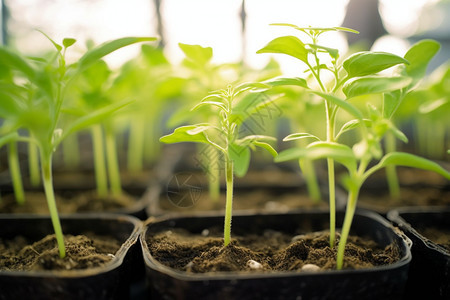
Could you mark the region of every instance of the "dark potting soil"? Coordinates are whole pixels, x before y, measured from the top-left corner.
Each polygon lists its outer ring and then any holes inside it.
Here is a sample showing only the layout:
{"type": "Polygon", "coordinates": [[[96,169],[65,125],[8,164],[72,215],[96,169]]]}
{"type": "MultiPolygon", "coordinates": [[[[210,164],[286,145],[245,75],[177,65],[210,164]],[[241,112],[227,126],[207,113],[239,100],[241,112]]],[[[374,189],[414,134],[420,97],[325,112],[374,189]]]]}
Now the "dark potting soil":
{"type": "Polygon", "coordinates": [[[19,271],[36,270],[68,270],[85,269],[97,267],[104,265],[111,261],[120,247],[119,242],[113,238],[105,236],[99,236],[87,233],[86,235],[65,235],[66,257],[62,259],[59,256],[55,235],[49,235],[38,241],[30,241],[20,235],[12,240],[6,240],[0,239],[0,270],[15,270],[19,271]]]}
{"type": "MultiPolygon", "coordinates": [[[[190,233],[182,229],[174,229],[172,230],[158,233],[148,240],[148,246],[153,257],[164,265],[178,270],[195,273],[216,272],[242,272],[311,271],[318,268],[322,270],[335,269],[336,261],[337,247],[330,248],[329,243],[329,233],[325,231],[316,232],[294,236],[280,232],[266,230],[263,235],[233,236],[232,241],[228,246],[223,247],[223,239],[217,229],[205,229],[201,235],[190,233]]],[[[390,245],[384,248],[379,248],[374,241],[355,236],[350,236],[345,252],[344,269],[352,269],[369,268],[375,266],[390,264],[399,260],[400,256],[398,246],[390,245]]]]}
{"type": "MultiPolygon", "coordinates": [[[[88,192],[78,193],[69,196],[65,195],[55,195],[58,211],[61,213],[92,212],[109,211],[126,207],[130,207],[136,203],[136,198],[125,193],[118,197],[114,196],[100,197],[93,191],[88,192]]],[[[25,195],[25,203],[22,205],[18,205],[13,194],[3,196],[0,201],[0,213],[25,213],[48,214],[47,201],[44,192],[27,192],[25,195]]]]}

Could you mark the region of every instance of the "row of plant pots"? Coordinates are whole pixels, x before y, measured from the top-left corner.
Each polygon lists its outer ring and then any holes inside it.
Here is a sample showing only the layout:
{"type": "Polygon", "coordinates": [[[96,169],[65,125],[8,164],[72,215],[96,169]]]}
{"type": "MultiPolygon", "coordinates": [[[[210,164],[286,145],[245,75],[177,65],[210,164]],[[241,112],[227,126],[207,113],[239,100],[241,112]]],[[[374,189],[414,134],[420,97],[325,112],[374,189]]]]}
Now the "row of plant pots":
{"type": "MultiPolygon", "coordinates": [[[[399,299],[405,295],[406,299],[419,294],[428,297],[445,299],[449,294],[450,289],[447,276],[450,266],[450,251],[424,237],[418,231],[431,224],[447,229],[450,210],[444,207],[426,208],[422,207],[390,209],[385,215],[399,230],[379,214],[363,209],[357,213],[354,220],[352,234],[363,237],[370,237],[383,248],[392,243],[398,247],[399,257],[395,263],[379,266],[354,270],[346,269],[340,271],[328,270],[317,272],[288,271],[253,273],[226,272],[198,274],[174,269],[157,260],[149,250],[153,237],[158,233],[183,229],[200,237],[215,228],[223,226],[223,209],[198,212],[178,207],[176,211],[153,210],[162,198],[169,198],[168,190],[170,186],[165,179],[152,180],[145,194],[139,201],[147,214],[140,220],[126,214],[136,214],[127,210],[114,214],[73,214],[62,218],[64,233],[76,234],[88,231],[106,235],[110,227],[122,246],[114,255],[114,260],[103,269],[63,272],[62,276],[53,271],[0,271],[1,281],[1,299],[15,299],[23,295],[34,295],[41,299],[64,297],[70,299],[117,299],[146,297],[172,299],[183,299],[195,296],[201,298],[237,299],[241,297],[259,299],[294,299],[300,296],[304,299],[357,299],[361,297],[375,299],[399,299]],[[148,291],[141,291],[136,296],[131,290],[144,276],[144,261],[148,291]],[[324,281],[328,289],[322,289],[324,281]],[[89,280],[100,280],[93,283],[89,280]]],[[[289,212],[269,209],[237,210],[233,219],[233,234],[240,235],[249,234],[264,235],[267,230],[287,233],[293,236],[309,231],[316,232],[326,229],[329,215],[325,205],[306,208],[289,208],[289,212]]],[[[52,232],[50,219],[44,216],[18,215],[2,215],[1,238],[6,239],[16,236],[15,223],[19,226],[20,233],[34,240],[38,237],[52,232]]],[[[336,218],[338,229],[343,223],[342,205],[336,218]]],[[[300,193],[285,186],[284,192],[300,193]]],[[[161,173],[176,175],[174,163],[174,170],[161,173]]],[[[288,181],[285,173],[284,181],[288,181]]],[[[174,206],[175,202],[168,200],[174,206]]]]}
{"type": "MultiPolygon", "coordinates": [[[[400,209],[389,212],[389,218],[406,233],[407,237],[382,217],[372,212],[364,211],[357,213],[354,222],[355,234],[372,238],[382,247],[393,243],[397,246],[400,255],[398,261],[388,265],[352,270],[328,270],[317,272],[301,272],[295,271],[251,273],[247,272],[226,272],[198,274],[176,270],[155,259],[149,249],[152,238],[158,233],[181,228],[200,237],[204,229],[222,225],[223,217],[219,215],[208,215],[150,218],[143,224],[135,218],[122,215],[100,214],[95,216],[77,215],[61,218],[65,233],[76,234],[86,232],[113,235],[121,244],[120,249],[114,254],[115,258],[103,268],[65,271],[0,271],[1,299],[17,299],[32,296],[36,299],[121,299],[149,296],[153,299],[187,299],[194,296],[201,299],[295,299],[300,296],[304,299],[397,299],[421,296],[431,299],[447,299],[450,291],[448,276],[450,252],[418,233],[417,228],[423,228],[424,224],[448,229],[449,209],[422,210],[400,209]],[[145,263],[148,290],[137,295],[130,294],[130,288],[143,277],[143,256],[145,263]]],[[[233,229],[235,233],[260,234],[269,229],[293,234],[302,225],[311,230],[322,230],[328,216],[327,212],[318,210],[304,213],[240,215],[234,217],[233,229]]],[[[2,239],[12,238],[19,234],[34,240],[53,231],[48,217],[24,216],[2,216],[2,239]]],[[[338,223],[342,222],[342,214],[338,214],[338,223]]]]}

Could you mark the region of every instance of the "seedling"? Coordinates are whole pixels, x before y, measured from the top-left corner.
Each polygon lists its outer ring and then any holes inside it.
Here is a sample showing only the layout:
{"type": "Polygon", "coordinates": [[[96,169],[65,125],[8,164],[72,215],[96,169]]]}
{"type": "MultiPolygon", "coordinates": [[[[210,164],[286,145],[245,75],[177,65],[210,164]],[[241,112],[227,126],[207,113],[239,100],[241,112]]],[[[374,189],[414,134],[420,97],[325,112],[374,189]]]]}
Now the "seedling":
{"type": "MultiPolygon", "coordinates": [[[[305,63],[315,80],[318,88],[312,88],[307,85],[306,81],[300,78],[290,79],[280,79],[291,85],[294,79],[297,85],[301,86],[324,100],[326,112],[327,135],[326,142],[316,136],[309,133],[295,133],[288,136],[283,140],[289,140],[309,138],[315,141],[303,148],[292,148],[281,152],[275,160],[279,162],[295,159],[308,159],[312,160],[326,158],[328,163],[328,173],[330,196],[330,246],[334,247],[335,237],[335,211],[334,198],[335,192],[334,165],[335,161],[345,166],[348,171],[348,175],[345,180],[345,185],[348,191],[347,208],[338,248],[337,263],[337,269],[342,269],[344,251],[353,218],[360,189],[365,180],[374,172],[384,167],[394,165],[401,165],[431,170],[435,171],[450,179],[450,174],[436,163],[410,154],[394,152],[383,155],[380,142],[386,132],[390,132],[396,137],[404,140],[405,136],[394,125],[387,117],[391,117],[397,103],[385,102],[384,112],[380,113],[374,106],[368,105],[369,118],[364,118],[363,113],[347,100],[363,95],[372,94],[385,95],[386,99],[393,99],[392,94],[405,92],[414,85],[416,78],[415,73],[423,68],[420,61],[405,68],[401,75],[389,76],[377,74],[393,66],[408,64],[408,60],[393,54],[382,52],[358,52],[340,63],[338,50],[318,44],[318,39],[321,34],[332,31],[341,31],[356,32],[351,29],[337,27],[333,28],[302,28],[289,24],[275,24],[291,27],[303,33],[310,39],[311,43],[306,43],[294,36],[287,36],[276,38],[258,52],[263,53],[282,53],[296,58],[305,63]],[[359,128],[361,132],[361,141],[351,147],[338,142],[341,135],[355,128],[359,128]],[[339,108],[354,118],[343,125],[336,135],[335,129],[339,108]],[[323,72],[331,72],[333,81],[324,82],[323,72]],[[374,159],[378,159],[379,163],[369,169],[369,163],[374,159]]],[[[398,102],[403,98],[397,97],[398,102]]]]}
{"type": "Polygon", "coordinates": [[[183,126],[176,128],[173,133],[162,137],[160,141],[164,143],[193,142],[206,144],[223,154],[225,161],[226,195],[225,221],[224,228],[224,245],[226,246],[230,243],[231,237],[231,228],[233,193],[233,181],[234,175],[241,176],[245,175],[249,166],[251,151],[249,150],[258,147],[265,149],[274,156],[276,156],[276,152],[268,142],[275,140],[275,138],[262,135],[250,135],[239,138],[240,127],[248,116],[250,107],[252,112],[256,112],[264,107],[271,101],[264,97],[259,97],[257,102],[251,94],[246,97],[238,97],[246,91],[253,92],[260,91],[268,88],[268,86],[260,83],[253,83],[251,84],[241,84],[234,87],[230,85],[225,89],[219,90],[212,93],[201,100],[192,110],[195,110],[203,106],[207,106],[211,108],[211,114],[215,115],[219,121],[219,125],[207,122],[193,125],[183,126]]]}
{"type": "Polygon", "coordinates": [[[14,82],[24,92],[10,97],[5,97],[1,104],[1,111],[8,113],[2,115],[7,126],[4,130],[14,135],[14,140],[35,144],[39,151],[41,174],[51,218],[57,241],[60,257],[65,257],[65,249],[62,230],[55,201],[52,176],[52,161],[53,153],[64,139],[69,135],[100,121],[119,109],[127,105],[129,101],[112,104],[90,112],[86,115],[79,117],[71,123],[64,122],[64,104],[68,87],[73,83],[73,79],[108,54],[122,47],[139,42],[152,41],[156,38],[124,38],[105,43],[89,50],[76,63],[68,65],[65,58],[66,50],[74,44],[77,40],[69,38],[64,39],[61,46],[48,37],[56,50],[49,58],[41,57],[26,60],[21,54],[4,48],[0,48],[0,64],[8,66],[16,76],[14,82]],[[20,128],[26,129],[29,135],[23,135],[18,133],[20,128]]]}

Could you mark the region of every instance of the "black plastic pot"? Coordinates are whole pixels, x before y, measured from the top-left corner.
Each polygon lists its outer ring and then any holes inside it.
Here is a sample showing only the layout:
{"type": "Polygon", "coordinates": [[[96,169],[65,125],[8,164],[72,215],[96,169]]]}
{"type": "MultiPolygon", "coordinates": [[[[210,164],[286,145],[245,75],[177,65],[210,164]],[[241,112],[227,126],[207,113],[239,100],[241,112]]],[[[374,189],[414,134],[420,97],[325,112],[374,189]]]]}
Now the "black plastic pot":
{"type": "MultiPolygon", "coordinates": [[[[0,271],[0,299],[125,299],[129,298],[131,282],[138,279],[136,274],[144,274],[141,252],[141,247],[136,243],[141,227],[141,221],[134,217],[109,214],[79,214],[60,218],[64,234],[80,234],[86,232],[90,232],[100,235],[111,235],[123,243],[112,261],[103,267],[81,270],[59,271],[0,271]]],[[[21,235],[33,240],[38,240],[54,232],[49,217],[25,215],[0,215],[0,236],[5,239],[12,238],[21,235]]]]}
{"type": "MultiPolygon", "coordinates": [[[[165,266],[153,258],[149,252],[147,241],[149,237],[158,232],[175,228],[183,228],[195,233],[199,233],[205,228],[216,226],[223,226],[223,216],[184,217],[160,219],[149,219],[141,234],[140,239],[146,265],[147,277],[151,297],[167,299],[401,299],[406,281],[409,263],[411,259],[410,248],[407,237],[401,237],[387,221],[380,216],[370,212],[361,212],[356,215],[354,221],[354,234],[369,236],[383,246],[394,242],[398,244],[401,252],[401,260],[394,264],[368,269],[334,271],[326,271],[315,273],[284,272],[253,274],[242,274],[233,272],[195,274],[178,271],[165,266]]],[[[233,218],[233,232],[237,234],[248,233],[262,233],[263,230],[270,229],[294,234],[299,227],[314,231],[324,229],[328,221],[328,213],[318,211],[298,214],[240,215],[233,218]]],[[[344,215],[338,214],[338,223],[341,224],[344,215]]]]}
{"type": "Polygon", "coordinates": [[[405,207],[392,210],[388,213],[388,218],[403,230],[413,243],[412,248],[412,260],[408,278],[406,294],[409,299],[450,299],[450,251],[447,249],[433,242],[418,232],[419,231],[431,226],[446,230],[450,230],[450,208],[437,207],[433,208],[422,207],[408,208],[405,207]]]}

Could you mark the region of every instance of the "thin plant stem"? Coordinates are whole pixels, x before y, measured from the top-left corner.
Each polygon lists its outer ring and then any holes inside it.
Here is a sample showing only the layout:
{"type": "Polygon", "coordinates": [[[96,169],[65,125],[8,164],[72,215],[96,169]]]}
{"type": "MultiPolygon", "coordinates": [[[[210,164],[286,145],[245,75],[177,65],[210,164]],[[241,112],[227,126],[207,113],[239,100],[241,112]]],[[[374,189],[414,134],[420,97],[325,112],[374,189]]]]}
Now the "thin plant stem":
{"type": "Polygon", "coordinates": [[[28,143],[28,164],[30,180],[31,186],[36,187],[40,185],[41,179],[39,165],[39,154],[38,147],[33,143],[28,143]]]}
{"type": "Polygon", "coordinates": [[[143,154],[143,158],[145,163],[149,165],[153,165],[159,156],[161,151],[160,147],[160,143],[158,141],[159,136],[161,135],[160,128],[157,124],[159,124],[158,120],[160,120],[155,116],[149,116],[148,118],[152,120],[151,122],[147,122],[147,125],[144,126],[145,131],[144,148],[145,150],[143,154]]]}
{"type": "MultiPolygon", "coordinates": [[[[397,171],[395,165],[389,165],[385,167],[387,181],[390,194],[390,196],[393,200],[398,201],[400,197],[400,189],[397,171]]],[[[385,136],[386,138],[385,142],[386,148],[386,152],[389,153],[396,151],[396,142],[395,138],[393,134],[389,132],[387,132],[385,136]]]]}
{"type": "Polygon", "coordinates": [[[112,195],[117,196],[122,195],[122,191],[120,174],[119,170],[118,159],[116,148],[116,139],[113,130],[110,128],[106,128],[105,133],[106,148],[107,160],[110,188],[112,195]]]}
{"type": "Polygon", "coordinates": [[[231,227],[232,215],[233,193],[233,162],[227,157],[225,169],[226,177],[226,204],[225,213],[224,236],[224,246],[226,246],[230,243],[231,239],[231,227]]]}
{"type": "Polygon", "coordinates": [[[52,166],[51,162],[52,158],[51,153],[48,158],[41,154],[41,161],[42,175],[45,193],[52,223],[56,237],[60,257],[63,258],[66,256],[66,252],[64,242],[64,238],[56,204],[53,185],[52,172],[52,166]]]}
{"type": "Polygon", "coordinates": [[[329,208],[330,216],[329,214],[330,224],[330,247],[334,247],[335,241],[336,212],[335,189],[335,181],[334,164],[334,160],[328,158],[327,161],[328,172],[329,190],[329,208]]]}
{"type": "Polygon", "coordinates": [[[15,197],[16,201],[19,205],[23,205],[25,201],[25,197],[22,179],[20,167],[18,151],[17,146],[17,142],[13,141],[9,143],[9,152],[8,156],[9,164],[10,175],[11,175],[14,192],[15,197]]]}
{"type": "Polygon", "coordinates": [[[145,129],[145,120],[139,114],[130,120],[130,128],[128,144],[127,155],[127,166],[129,171],[137,172],[143,170],[143,164],[145,129]]]}
{"type": "Polygon", "coordinates": [[[339,242],[337,256],[336,261],[338,270],[341,270],[343,266],[345,248],[349,234],[356,208],[356,204],[358,197],[359,191],[359,187],[356,186],[349,189],[348,199],[347,204],[344,221],[339,242]]]}
{"type": "Polygon", "coordinates": [[[211,200],[215,202],[218,202],[220,194],[220,161],[219,159],[220,151],[212,147],[210,147],[210,151],[212,151],[212,155],[210,158],[211,161],[208,164],[208,175],[209,193],[211,200]]]}
{"type": "Polygon", "coordinates": [[[94,164],[96,184],[96,188],[97,194],[101,197],[106,197],[108,193],[106,163],[105,165],[104,146],[103,133],[101,125],[97,124],[91,127],[91,132],[93,144],[94,160],[94,164]]]}
{"type": "Polygon", "coordinates": [[[78,135],[76,134],[72,134],[67,136],[64,140],[62,145],[64,165],[68,168],[72,170],[78,168],[80,164],[80,151],[78,139],[78,135]]]}

